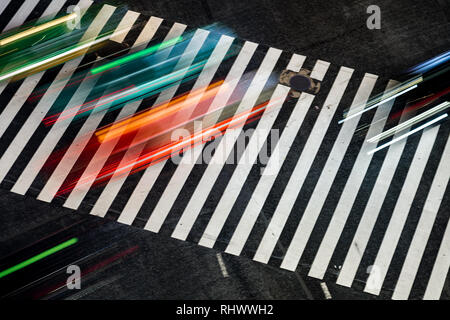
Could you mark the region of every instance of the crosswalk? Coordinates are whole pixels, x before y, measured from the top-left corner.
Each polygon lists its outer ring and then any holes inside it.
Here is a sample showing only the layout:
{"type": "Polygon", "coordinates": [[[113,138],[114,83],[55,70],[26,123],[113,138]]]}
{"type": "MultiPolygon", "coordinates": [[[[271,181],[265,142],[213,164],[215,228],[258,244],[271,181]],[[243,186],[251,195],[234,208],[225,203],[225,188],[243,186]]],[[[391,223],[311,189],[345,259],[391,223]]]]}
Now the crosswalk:
{"type": "MultiPolygon", "coordinates": [[[[245,90],[235,112],[247,110],[257,104],[261,96],[269,94],[268,108],[257,121],[240,128],[228,128],[222,137],[185,151],[178,163],[165,159],[133,175],[130,162],[142,153],[142,148],[129,149],[124,153],[118,168],[103,185],[94,187],[92,177],[96,177],[107,164],[120,138],[106,140],[92,153],[73,190],[62,198],[58,193],[81,158],[86,157],[86,147],[96,129],[107,123],[114,123],[147,107],[150,102],[155,105],[171,99],[182,92],[181,84],[163,90],[155,99],[129,102],[116,112],[94,112],[81,122],[73,121],[73,109],[87,100],[96,83],[96,78],[85,77],[64,104],[64,110],[53,126],[45,127],[42,122],[54,104],[62,102],[61,91],[80,65],[94,61],[92,55],[83,55],[50,70],[42,71],[17,82],[3,81],[0,85],[0,183],[15,193],[32,195],[43,201],[56,203],[94,215],[111,219],[184,241],[193,241],[201,245],[277,266],[350,287],[362,282],[366,293],[400,299],[441,299],[450,264],[449,217],[450,142],[448,122],[428,129],[374,154],[368,152],[374,147],[365,139],[381,133],[396,102],[391,99],[371,112],[357,116],[341,125],[337,124],[344,110],[356,108],[375,94],[394,86],[397,82],[350,68],[238,39],[228,35],[220,35],[205,67],[190,88],[192,92],[202,90],[218,79],[225,80],[209,107],[211,111],[221,108],[232,100],[234,91],[245,90]],[[285,102],[290,88],[277,83],[277,74],[284,69],[298,71],[302,68],[312,69],[311,77],[322,82],[321,91],[315,95],[304,93],[298,99],[285,102]],[[238,138],[250,129],[252,133],[234,165],[222,160],[235,156],[238,138]],[[35,105],[27,99],[45,83],[50,85],[35,105]],[[49,173],[43,169],[57,150],[64,150],[49,173]],[[270,140],[272,148],[266,164],[258,157],[270,140]],[[364,137],[355,133],[359,125],[371,123],[364,137]],[[227,51],[237,45],[238,54],[226,61],[227,51]],[[202,163],[202,156],[213,149],[209,163],[202,163]],[[273,129],[280,133],[277,141],[272,139],[273,129]]],[[[169,22],[157,17],[145,17],[134,11],[120,12],[112,5],[103,5],[81,40],[98,36],[105,25],[120,14],[116,30],[127,30],[111,40],[121,42],[131,40],[130,53],[156,40],[161,41],[173,39],[190,31],[194,32],[178,63],[177,69],[192,65],[205,42],[214,35],[207,29],[194,30],[183,24],[169,22]],[[128,31],[138,24],[137,34],[128,31]]],[[[9,19],[3,31],[19,26],[29,20],[40,0],[1,1],[0,14],[2,20],[9,19]]],[[[92,1],[50,0],[39,6],[40,16],[54,16],[74,4],[87,9],[92,1]]],[[[218,122],[218,116],[212,113],[210,121],[218,122]]],[[[408,119],[405,113],[400,121],[408,119]]]]}

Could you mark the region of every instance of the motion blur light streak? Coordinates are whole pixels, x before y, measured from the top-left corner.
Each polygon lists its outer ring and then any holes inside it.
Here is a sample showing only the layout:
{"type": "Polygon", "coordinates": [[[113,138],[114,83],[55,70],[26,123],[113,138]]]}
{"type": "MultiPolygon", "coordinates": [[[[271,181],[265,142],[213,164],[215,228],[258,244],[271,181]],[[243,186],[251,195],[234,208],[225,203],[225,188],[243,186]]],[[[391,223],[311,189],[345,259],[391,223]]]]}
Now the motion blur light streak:
{"type": "Polygon", "coordinates": [[[427,81],[439,76],[446,73],[446,72],[450,71],[450,66],[447,67],[439,70],[431,74],[426,76],[424,79],[424,81],[427,81]]]}
{"type": "Polygon", "coordinates": [[[128,30],[121,30],[95,40],[87,42],[78,46],[73,47],[63,52],[59,53],[52,57],[46,58],[43,59],[20,68],[2,75],[0,75],[0,81],[10,78],[25,72],[44,65],[53,61],[75,54],[79,55],[84,53],[90,47],[103,42],[113,37],[123,33],[128,30]]]}
{"type": "Polygon", "coordinates": [[[90,79],[98,75],[89,75],[91,76],[86,76],[83,78],[82,76],[78,76],[72,81],[71,81],[65,85],[60,87],[56,87],[52,89],[45,88],[31,95],[30,96],[30,97],[26,100],[31,102],[36,100],[41,97],[47,92],[51,92],[60,91],[63,89],[66,89],[71,87],[82,82],[83,81],[90,79]]]}
{"type": "Polygon", "coordinates": [[[397,112],[390,116],[390,119],[394,119],[400,117],[400,115],[404,112],[408,113],[409,112],[420,109],[424,107],[433,102],[439,98],[446,95],[446,94],[450,93],[450,87],[447,88],[435,94],[432,94],[409,106],[403,110],[397,112]]]}
{"type": "MultiPolygon", "coordinates": [[[[130,254],[131,254],[139,249],[139,245],[136,245],[118,253],[87,268],[83,268],[83,269],[80,275],[80,278],[84,277],[89,274],[96,271],[100,270],[114,262],[130,254]]],[[[67,288],[66,282],[61,282],[56,285],[46,289],[39,292],[33,296],[34,299],[38,299],[48,295],[59,290],[63,288],[67,288]]]]}
{"type": "Polygon", "coordinates": [[[447,115],[449,114],[444,114],[420,126],[409,132],[382,145],[372,150],[367,153],[368,155],[372,154],[389,146],[399,141],[404,139],[413,134],[449,116],[447,115]]]}
{"type": "Polygon", "coordinates": [[[0,46],[3,46],[10,43],[20,39],[42,31],[46,29],[50,28],[68,21],[76,18],[78,14],[74,13],[72,13],[68,15],[51,21],[35,27],[33,27],[24,31],[20,32],[16,34],[0,40],[0,46]]]}
{"type": "Polygon", "coordinates": [[[97,104],[97,102],[101,100],[110,96],[134,87],[134,85],[131,85],[127,87],[108,94],[96,99],[92,100],[81,105],[76,107],[72,108],[73,112],[70,113],[66,112],[64,117],[61,117],[63,113],[63,112],[53,115],[43,119],[44,124],[48,126],[54,123],[59,119],[63,120],[66,119],[70,118],[74,116],[91,110],[95,107],[97,107],[105,104],[108,102],[105,102],[101,104],[97,104]]]}
{"type": "MultiPolygon", "coordinates": [[[[265,102],[257,106],[249,111],[245,111],[235,116],[225,120],[209,128],[203,130],[190,136],[177,141],[146,154],[130,162],[119,168],[108,169],[102,172],[99,176],[102,179],[109,177],[111,175],[124,170],[126,171],[131,167],[139,167],[140,171],[142,165],[152,164],[161,157],[164,157],[170,154],[171,155],[186,147],[190,148],[195,141],[206,141],[219,132],[223,132],[229,127],[247,123],[251,121],[255,120],[255,116],[261,113],[266,109],[268,102],[265,102]],[[248,117],[248,121],[246,121],[248,117]]],[[[133,171],[134,173],[138,171],[133,171]]]]}
{"type": "Polygon", "coordinates": [[[133,168],[130,174],[133,174],[172,156],[180,152],[191,148],[200,143],[205,143],[223,134],[227,129],[241,126],[256,120],[267,107],[268,101],[256,106],[252,109],[230,117],[212,126],[176,141],[155,149],[151,149],[135,159],[132,160],[120,167],[118,167],[120,161],[115,162],[106,167],[96,176],[88,176],[81,180],[72,181],[63,188],[58,191],[57,195],[60,196],[69,192],[73,189],[75,185],[82,185],[94,181],[93,185],[98,185],[110,178],[112,176],[123,171],[127,173],[129,168],[133,168]]]}
{"type": "Polygon", "coordinates": [[[5,270],[0,272],[0,278],[2,278],[10,274],[36,262],[43,259],[48,256],[53,254],[66,248],[78,242],[78,238],[72,238],[68,240],[39,254],[32,257],[16,265],[5,270]]]}
{"type": "Polygon", "coordinates": [[[177,80],[176,76],[181,77],[180,79],[185,76],[191,75],[193,72],[195,73],[200,71],[201,67],[202,67],[206,64],[206,60],[204,60],[186,68],[181,69],[168,74],[160,78],[138,86],[139,89],[146,89],[150,88],[154,85],[164,83],[163,81],[177,81],[177,80]]]}
{"type": "MultiPolygon", "coordinates": [[[[11,46],[0,47],[0,51],[3,53],[1,58],[0,65],[2,69],[1,77],[16,71],[21,70],[25,67],[34,65],[36,62],[40,62],[88,41],[95,40],[98,36],[89,38],[84,34],[88,29],[89,24],[96,18],[91,13],[85,14],[86,10],[82,9],[76,13],[77,23],[80,22],[77,28],[63,24],[56,25],[49,29],[45,29],[45,33],[41,36],[40,33],[31,34],[26,38],[20,38],[20,43],[13,42],[14,48],[18,50],[16,54],[12,55],[10,50],[11,46]]],[[[71,58],[76,57],[76,52],[59,59],[51,60],[52,64],[65,62],[71,58]]],[[[40,20],[30,22],[21,29],[27,31],[39,26],[40,20]]],[[[37,72],[53,66],[50,64],[39,66],[40,69],[33,71],[37,72]]],[[[110,33],[109,26],[115,25],[115,21],[112,21],[101,37],[110,33]]],[[[5,39],[19,31],[13,31],[1,36],[5,39]]],[[[24,73],[19,76],[13,76],[13,80],[20,79],[28,75],[24,73]]],[[[32,70],[27,70],[30,74],[32,70]]]]}
{"type": "Polygon", "coordinates": [[[417,88],[417,85],[415,85],[403,91],[389,97],[374,104],[369,107],[362,110],[356,113],[352,114],[345,118],[339,121],[340,124],[355,117],[368,111],[376,107],[400,96],[407,92],[417,88]]]}
{"type": "Polygon", "coordinates": [[[441,64],[445,63],[450,60],[450,51],[448,51],[444,53],[428,60],[413,67],[407,70],[407,72],[412,73],[423,73],[428,71],[440,65],[441,64]]]}
{"type": "MultiPolygon", "coordinates": [[[[53,168],[54,165],[58,163],[67,151],[68,148],[63,148],[61,149],[56,151],[52,153],[52,157],[50,157],[47,161],[45,165],[45,167],[49,168],[53,168]]],[[[89,151],[95,152],[94,150],[98,148],[99,143],[96,137],[93,138],[95,139],[88,138],[90,142],[87,146],[87,150],[91,150],[89,151]]],[[[150,94],[146,94],[145,96],[141,96],[135,99],[142,99],[149,96],[151,93],[151,95],[155,95],[160,92],[174,85],[176,85],[176,82],[167,86],[151,92],[150,94]]],[[[196,76],[195,74],[194,76],[188,77],[181,80],[182,83],[185,82],[189,81],[195,78],[196,76]]],[[[110,112],[113,108],[110,107],[110,112]]],[[[50,117],[47,118],[50,119],[50,117]]],[[[55,122],[54,120],[53,123],[55,122]]]]}
{"type": "MultiPolygon", "coordinates": [[[[116,109],[116,107],[133,100],[146,98],[149,94],[153,95],[159,91],[162,87],[166,87],[179,81],[183,82],[192,79],[191,77],[199,73],[207,61],[202,61],[187,68],[181,69],[154,80],[138,85],[132,85],[88,102],[79,107],[73,108],[74,112],[69,114],[68,118],[75,117],[83,117],[89,115],[91,111],[94,112],[99,112],[107,109],[111,111],[116,109]]],[[[47,117],[44,123],[48,125],[54,124],[60,113],[47,117]]]]}
{"type": "MultiPolygon", "coordinates": [[[[180,111],[192,100],[195,99],[195,96],[202,95],[201,99],[207,99],[213,96],[217,93],[224,81],[222,80],[209,86],[203,94],[203,89],[196,90],[200,93],[192,92],[190,93],[194,95],[186,101],[188,95],[187,93],[171,101],[152,108],[150,110],[141,112],[135,115],[125,119],[115,124],[111,125],[99,130],[95,133],[99,141],[103,143],[103,142],[134,131],[145,125],[149,125],[154,121],[156,121],[180,111]]],[[[179,126],[175,123],[175,127],[179,126]]],[[[166,129],[170,131],[170,128],[166,129]]]]}
{"type": "Polygon", "coordinates": [[[181,35],[178,37],[174,38],[156,45],[140,51],[126,56],[111,62],[107,63],[106,64],[92,69],[90,74],[96,74],[111,69],[120,65],[137,59],[153,53],[160,50],[168,47],[174,45],[183,39],[181,35]]]}
{"type": "Polygon", "coordinates": [[[23,250],[28,249],[36,245],[37,245],[43,241],[47,240],[54,236],[71,229],[73,227],[85,222],[87,219],[85,218],[68,225],[49,234],[47,234],[43,237],[31,243],[30,243],[23,247],[18,248],[7,255],[2,257],[2,259],[6,259],[23,250]]]}
{"type": "Polygon", "coordinates": [[[367,140],[368,142],[373,143],[387,138],[395,134],[395,133],[410,127],[417,123],[430,117],[449,107],[450,106],[450,102],[446,101],[424,112],[419,115],[404,122],[392,128],[373,137],[367,140]]]}
{"type": "Polygon", "coordinates": [[[423,81],[423,77],[419,77],[409,80],[405,83],[400,84],[387,92],[384,92],[374,98],[369,102],[365,104],[361,107],[353,109],[357,111],[350,114],[346,114],[345,118],[337,122],[341,124],[348,120],[353,118],[380,105],[398,97],[413,89],[417,88],[417,84],[423,81]]]}

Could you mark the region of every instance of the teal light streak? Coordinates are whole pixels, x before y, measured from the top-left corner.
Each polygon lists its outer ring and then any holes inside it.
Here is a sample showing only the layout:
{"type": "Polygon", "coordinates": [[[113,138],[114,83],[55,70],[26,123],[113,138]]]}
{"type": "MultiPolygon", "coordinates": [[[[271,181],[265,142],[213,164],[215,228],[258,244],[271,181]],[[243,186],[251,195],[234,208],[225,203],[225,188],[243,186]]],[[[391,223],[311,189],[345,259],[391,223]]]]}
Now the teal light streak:
{"type": "Polygon", "coordinates": [[[74,117],[77,119],[84,117],[88,115],[92,112],[99,112],[108,109],[111,111],[116,109],[113,107],[137,99],[142,100],[149,92],[152,94],[158,93],[155,90],[165,87],[172,83],[173,84],[179,81],[183,82],[188,80],[194,75],[200,72],[202,68],[206,63],[208,61],[204,60],[193,65],[179,70],[140,85],[120,93],[118,97],[114,96],[108,99],[108,101],[101,105],[96,107],[93,109],[79,114],[74,117]]]}

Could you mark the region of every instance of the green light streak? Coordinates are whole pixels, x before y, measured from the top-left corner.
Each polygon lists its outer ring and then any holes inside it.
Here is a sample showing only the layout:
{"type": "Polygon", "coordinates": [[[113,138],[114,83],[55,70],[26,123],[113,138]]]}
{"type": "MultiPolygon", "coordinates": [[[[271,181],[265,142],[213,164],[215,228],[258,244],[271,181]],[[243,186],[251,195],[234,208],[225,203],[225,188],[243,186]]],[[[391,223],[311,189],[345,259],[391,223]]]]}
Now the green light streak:
{"type": "Polygon", "coordinates": [[[175,38],[156,45],[140,51],[126,56],[92,69],[90,74],[96,74],[115,67],[120,65],[142,57],[153,53],[157,51],[165,48],[175,44],[183,38],[180,36],[175,38]]]}
{"type": "Polygon", "coordinates": [[[119,97],[113,96],[107,99],[104,104],[93,109],[88,112],[79,114],[75,116],[76,119],[84,117],[91,112],[99,112],[107,109],[110,111],[114,110],[118,107],[114,107],[124,103],[143,99],[145,97],[149,94],[153,94],[158,93],[158,89],[162,88],[170,84],[174,84],[179,81],[184,82],[194,78],[193,74],[200,72],[200,68],[206,64],[206,60],[197,63],[189,67],[187,67],[171,73],[162,77],[145,83],[120,93],[119,97]]]}
{"type": "Polygon", "coordinates": [[[0,272],[0,278],[2,278],[29,265],[57,252],[78,242],[78,238],[72,238],[58,245],[43,252],[24,261],[16,265],[5,270],[0,272]]]}

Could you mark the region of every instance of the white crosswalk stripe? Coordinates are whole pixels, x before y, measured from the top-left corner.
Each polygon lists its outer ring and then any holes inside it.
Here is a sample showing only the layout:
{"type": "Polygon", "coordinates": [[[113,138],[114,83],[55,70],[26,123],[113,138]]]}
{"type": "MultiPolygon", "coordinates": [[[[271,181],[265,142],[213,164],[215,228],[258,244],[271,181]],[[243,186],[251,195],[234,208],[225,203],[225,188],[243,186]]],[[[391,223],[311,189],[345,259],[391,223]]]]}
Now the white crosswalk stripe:
{"type": "MultiPolygon", "coordinates": [[[[100,216],[104,216],[118,193],[132,167],[131,164],[127,166],[125,173],[121,171],[116,171],[112,177],[111,180],[106,186],[101,195],[92,209],[91,214],[100,216]]],[[[208,36],[209,32],[205,30],[201,29],[197,30],[185,51],[181,57],[175,68],[175,70],[181,69],[191,65],[193,62],[195,57],[200,50],[204,42],[208,36]]],[[[128,150],[118,166],[120,168],[136,159],[143,149],[144,145],[140,147],[128,150]]],[[[159,95],[154,105],[158,105],[173,98],[179,85],[167,89],[159,95]]],[[[140,135],[145,135],[145,131],[139,131],[136,135],[131,144],[142,139],[140,135]]]]}
{"type": "MultiPolygon", "coordinates": [[[[338,136],[328,157],[327,161],[310,200],[305,210],[292,240],[286,253],[283,263],[287,268],[292,267],[298,263],[305,248],[308,240],[325,200],[325,195],[327,195],[331,187],[331,185],[336,175],[343,158],[352,138],[355,129],[359,121],[359,115],[346,122],[341,128],[338,136]]],[[[355,107],[365,103],[368,99],[374,87],[377,77],[371,74],[366,74],[362,81],[353,101],[350,111],[355,107]]]]}
{"type": "MultiPolygon", "coordinates": [[[[193,167],[202,150],[202,146],[198,146],[194,148],[187,150],[170,181],[153,212],[151,215],[155,220],[157,216],[159,221],[163,221],[169,212],[176,200],[176,198],[193,167]]],[[[224,82],[223,90],[220,90],[209,107],[209,109],[219,109],[225,106],[225,105],[239,81],[256,48],[255,44],[248,42],[242,48],[238,57],[229,72],[224,82]]],[[[153,175],[154,179],[148,188],[149,191],[157,176],[153,175]]],[[[218,119],[216,118],[211,122],[216,123],[218,119]]],[[[145,171],[150,171],[154,169],[149,168],[145,171]]],[[[158,167],[162,168],[163,164],[158,167]]]]}
{"type": "MultiPolygon", "coordinates": [[[[349,215],[353,204],[358,193],[353,191],[359,189],[363,182],[363,180],[372,159],[373,155],[366,152],[373,147],[365,141],[360,150],[351,172],[330,222],[326,232],[321,242],[320,246],[310,270],[309,275],[318,278],[322,279],[325,274],[327,268],[330,260],[349,215]]],[[[392,100],[380,106],[377,110],[367,133],[367,138],[382,132],[386,120],[391,110],[394,100],[392,100]]],[[[397,83],[391,80],[388,85],[387,89],[392,87],[397,83]]]]}
{"type": "Polygon", "coordinates": [[[397,202],[376,258],[374,264],[377,268],[377,275],[370,273],[367,283],[372,283],[371,277],[376,277],[379,282],[379,286],[366,286],[364,291],[378,295],[381,289],[382,283],[385,277],[397,244],[414,198],[418,186],[432,149],[439,130],[439,126],[434,127],[426,130],[423,133],[410,167],[399,197],[402,200],[397,202]]]}
{"type": "MultiPolygon", "coordinates": [[[[190,201],[171,236],[180,240],[185,240],[192,226],[200,212],[202,206],[206,200],[207,196],[218,176],[223,166],[220,163],[221,159],[226,159],[232,150],[235,142],[240,133],[240,129],[228,129],[216,150],[210,164],[207,168],[190,201]]],[[[270,48],[253,79],[236,112],[236,114],[249,109],[255,104],[279,57],[281,53],[279,49],[270,48]]],[[[157,232],[161,224],[154,226],[149,222],[145,228],[157,232]]]]}
{"type": "MultiPolygon", "coordinates": [[[[154,218],[163,216],[167,216],[168,212],[175,201],[175,196],[180,189],[186,178],[183,179],[193,167],[193,162],[191,158],[198,159],[199,153],[202,149],[200,145],[196,148],[188,150],[177,169],[165,192],[159,201],[152,215],[154,218]],[[191,164],[185,164],[188,160],[191,164]]],[[[224,85],[217,94],[209,108],[214,109],[222,108],[227,102],[238,83],[256,48],[256,44],[250,42],[246,42],[240,52],[235,62],[231,68],[224,82],[224,85]]],[[[147,194],[153,185],[160,171],[166,162],[160,162],[154,166],[147,168],[130,198],[119,220],[121,222],[131,224],[137,214],[143,203],[147,194]],[[121,218],[125,216],[128,218],[121,218]]],[[[218,120],[215,118],[213,124],[218,120]]]]}
{"type": "MultiPolygon", "coordinates": [[[[93,179],[89,179],[89,177],[97,176],[100,171],[103,167],[107,159],[106,155],[111,154],[119,139],[119,137],[111,140],[106,143],[101,144],[80,178],[78,183],[65,201],[64,206],[73,209],[77,209],[92,185],[93,179]]],[[[142,31],[136,42],[136,46],[140,46],[148,43],[154,36],[162,21],[162,19],[154,17],[151,17],[142,31]]],[[[135,113],[140,104],[140,100],[135,102],[127,103],[122,109],[117,117],[116,123],[117,122],[126,117],[135,113]]],[[[129,52],[134,52],[133,47],[129,52]]]]}
{"type": "Polygon", "coordinates": [[[11,0],[5,0],[1,2],[0,3],[0,16],[9,4],[11,0]]]}
{"type": "MultiPolygon", "coordinates": [[[[207,87],[218,80],[224,81],[207,110],[219,110],[236,101],[235,96],[240,96],[235,114],[250,110],[263,100],[269,104],[250,131],[247,126],[227,129],[218,140],[208,166],[200,166],[206,147],[202,143],[184,151],[178,162],[169,167],[166,159],[146,168],[139,179],[128,179],[136,160],[146,145],[126,150],[110,180],[95,193],[95,179],[105,168],[119,143],[120,136],[98,145],[87,161],[63,205],[71,209],[89,207],[92,215],[107,217],[115,210],[115,199],[125,205],[115,217],[120,223],[137,224],[152,232],[169,231],[173,238],[185,240],[192,235],[201,246],[212,247],[225,243],[225,252],[234,255],[251,253],[254,261],[271,263],[276,247],[287,241],[288,246],[279,263],[280,268],[295,271],[299,265],[308,265],[308,276],[323,280],[331,263],[342,264],[335,283],[349,287],[357,280],[365,282],[364,292],[379,295],[383,289],[393,290],[392,299],[408,299],[412,293],[425,299],[440,299],[450,266],[450,223],[444,228],[435,228],[435,223],[445,211],[450,170],[450,141],[446,122],[421,132],[416,151],[408,157],[403,156],[412,139],[405,139],[390,146],[386,152],[367,154],[375,145],[365,140],[382,132],[397,101],[391,100],[377,107],[364,139],[355,135],[358,124],[368,117],[364,114],[345,122],[336,130],[332,122],[349,104],[351,109],[359,107],[369,99],[378,84],[385,86],[385,81],[370,73],[363,74],[348,67],[337,67],[318,59],[312,69],[311,77],[322,82],[321,92],[315,95],[303,92],[296,102],[263,170],[252,170],[278,119],[283,117],[290,88],[274,81],[283,68],[297,72],[312,61],[307,57],[220,35],[204,67],[195,80],[186,100],[196,108],[207,87]],[[404,233],[412,231],[407,227],[411,212],[421,215],[412,232],[406,258],[398,265],[396,255],[404,233]],[[440,246],[427,261],[432,274],[417,276],[432,235],[441,240],[440,246]],[[224,163],[238,148],[239,137],[251,132],[250,140],[238,155],[237,164],[224,163]],[[409,158],[404,180],[393,183],[402,158],[409,158]],[[312,192],[301,213],[294,210],[307,186],[312,192]],[[389,216],[381,238],[372,236],[380,217],[389,216]],[[430,186],[420,185],[430,165],[437,169],[430,186]],[[319,159],[323,159],[317,181],[310,182],[309,175],[319,159]],[[422,189],[428,194],[422,209],[412,207],[422,189]],[[400,185],[397,198],[393,200],[386,194],[392,185],[400,185]],[[361,279],[358,270],[369,263],[374,265],[370,273],[361,279]],[[331,127],[337,135],[330,144],[328,136],[331,127]],[[340,171],[347,173],[346,181],[338,183],[340,171]],[[268,203],[274,193],[282,196],[274,203],[268,203]],[[339,194],[332,205],[328,201],[336,190],[339,194]],[[388,201],[392,212],[380,212],[388,201]],[[237,55],[227,61],[231,48],[237,55]],[[391,270],[399,276],[392,284],[391,270]],[[359,224],[350,218],[357,212],[359,224]],[[340,244],[344,234],[350,243],[340,244]],[[284,190],[274,190],[278,185],[285,185],[284,190]],[[123,188],[130,191],[129,197],[122,193],[123,188]],[[160,194],[159,198],[150,197],[155,191],[160,194]],[[442,147],[444,151],[439,155],[434,151],[442,147]],[[213,194],[219,186],[222,194],[213,194]],[[357,201],[360,197],[363,201],[362,208],[357,201]],[[422,286],[414,286],[419,279],[422,286]],[[224,174],[231,178],[219,179],[224,174]],[[247,200],[240,200],[247,193],[247,200]]],[[[86,54],[67,61],[50,76],[44,71],[28,76],[15,86],[8,80],[0,81],[0,97],[9,96],[1,102],[0,131],[3,152],[0,157],[0,181],[4,185],[12,183],[11,191],[23,195],[40,183],[37,199],[52,202],[76,166],[95,131],[103,120],[115,123],[136,113],[143,100],[125,103],[113,120],[106,118],[107,110],[91,113],[74,133],[73,108],[80,107],[95,87],[97,78],[86,76],[64,104],[62,114],[37,144],[34,136],[51,107],[59,100],[62,91],[84,59],[93,59],[86,54]],[[44,78],[49,86],[32,110],[27,112],[23,108],[44,78]],[[52,159],[54,152],[68,133],[72,142],[58,160],[52,159]],[[40,175],[47,161],[56,161],[51,175],[40,175]]],[[[166,41],[183,35],[188,26],[176,22],[167,30],[162,18],[150,17],[138,27],[136,35],[130,31],[142,16],[136,12],[126,10],[115,28],[128,30],[111,39],[122,43],[129,35],[134,41],[130,52],[135,52],[158,37],[166,41]]],[[[27,0],[22,3],[0,1],[0,16],[18,8],[5,24],[4,32],[20,26],[29,20],[40,1],[27,0]]],[[[214,34],[208,29],[196,29],[175,69],[190,66],[214,34]]],[[[102,5],[80,41],[97,37],[112,17],[118,13],[115,6],[102,5]]],[[[53,17],[66,11],[67,0],[51,0],[43,11],[40,19],[53,17]]],[[[158,105],[171,100],[183,86],[179,83],[162,91],[152,105],[158,105]]],[[[209,123],[218,123],[222,114],[213,112],[206,116],[209,123]]],[[[80,0],[77,5],[88,8],[93,2],[89,0],[80,0]]],[[[189,120],[193,112],[177,116],[177,120],[189,120]]],[[[137,142],[146,135],[140,131],[133,141],[137,142]]],[[[387,84],[386,91],[398,83],[392,80],[387,84]]],[[[167,59],[171,52],[169,48],[161,51],[167,59]]],[[[399,121],[404,121],[412,115],[403,113],[399,121]]]]}
{"type": "MultiPolygon", "coordinates": [[[[279,238],[296,199],[302,183],[306,177],[310,167],[319,148],[320,142],[325,134],[329,124],[349,82],[353,72],[351,68],[342,67],[337,76],[329,93],[322,109],[310,134],[310,136],[294,169],[277,207],[265,232],[265,236],[259,246],[266,246],[270,249],[266,252],[270,255],[275,245],[279,238]]],[[[282,264],[283,269],[286,266],[282,264]]]]}
{"type": "MultiPolygon", "coordinates": [[[[289,92],[290,88],[283,85],[278,85],[275,90],[270,102],[267,107],[267,110],[259,121],[255,130],[250,139],[245,151],[241,156],[236,168],[206,228],[199,243],[200,245],[212,248],[229,214],[249,173],[254,163],[257,159],[260,150],[263,146],[267,137],[284,102],[289,92]]],[[[295,69],[299,70],[305,58],[306,57],[293,55],[286,69],[291,70],[295,69]]]]}
{"type": "MultiPolygon", "coordinates": [[[[416,229],[398,279],[392,298],[402,300],[408,299],[414,281],[430,235],[446,189],[447,185],[450,180],[450,163],[448,160],[450,157],[450,139],[448,138],[439,166],[436,172],[416,229]]],[[[436,296],[441,293],[432,293],[436,296]]]]}
{"type": "MultiPolygon", "coordinates": [[[[155,178],[154,180],[146,176],[146,173],[154,172],[155,175],[158,175],[163,166],[162,163],[160,163],[153,166],[152,170],[146,170],[143,176],[134,190],[118,220],[119,222],[124,223],[131,224],[145,199],[146,191],[140,191],[140,189],[150,185],[150,189],[153,183],[149,182],[157,179],[155,178]],[[135,198],[140,197],[137,199],[135,198]]],[[[165,40],[171,39],[176,37],[183,33],[183,32],[186,27],[185,25],[178,25],[176,23],[166,37],[165,40]]]]}
{"type": "MultiPolygon", "coordinates": [[[[68,81],[76,68],[82,60],[83,55],[65,63],[53,82],[52,83],[31,114],[14,139],[0,159],[0,181],[2,181],[10,169],[30,138],[41,122],[43,118],[55,101],[65,85],[68,81]]],[[[100,11],[94,21],[89,27],[81,39],[80,42],[98,35],[110,16],[114,13],[115,7],[107,5],[105,5],[100,11]]]]}
{"type": "Polygon", "coordinates": [[[24,23],[29,15],[38,4],[40,0],[28,0],[23,2],[22,6],[20,7],[12,18],[5,27],[2,32],[5,32],[10,30],[11,29],[18,27],[24,23]]]}
{"type": "Polygon", "coordinates": [[[448,223],[445,232],[443,239],[442,239],[440,248],[428,283],[426,289],[423,299],[426,300],[438,300],[442,292],[445,282],[448,273],[450,268],[450,223],[448,223]]]}
{"type": "MultiPolygon", "coordinates": [[[[226,252],[232,254],[239,255],[253,227],[278,173],[281,168],[282,161],[286,158],[287,154],[313,100],[314,96],[306,93],[302,93],[289,119],[285,129],[282,134],[274,150],[273,154],[269,160],[263,174],[260,179],[251,197],[227,247],[226,252]]],[[[313,68],[311,75],[314,79],[322,80],[328,68],[328,65],[319,60],[313,68]],[[327,67],[323,68],[324,64],[327,67]]],[[[259,261],[255,255],[255,260],[259,261]]]]}
{"type": "MultiPolygon", "coordinates": [[[[373,229],[385,198],[388,191],[388,187],[393,178],[402,153],[406,144],[406,139],[398,143],[391,146],[385,158],[365,209],[356,231],[342,267],[338,276],[337,283],[346,286],[350,287],[355,277],[356,273],[369,240],[373,229]]],[[[405,121],[407,116],[403,116],[400,121],[405,121]]],[[[394,137],[402,133],[397,133],[394,137]]]]}
{"type": "Polygon", "coordinates": [[[206,228],[198,244],[207,247],[213,247],[214,244],[233,206],[234,202],[238,196],[241,189],[254,163],[257,159],[260,149],[262,148],[272,126],[282,106],[283,101],[285,100],[289,92],[290,88],[279,84],[276,88],[268,105],[268,108],[264,113],[251,137],[249,142],[244,152],[241,156],[236,168],[213,214],[210,219],[206,228]]]}

